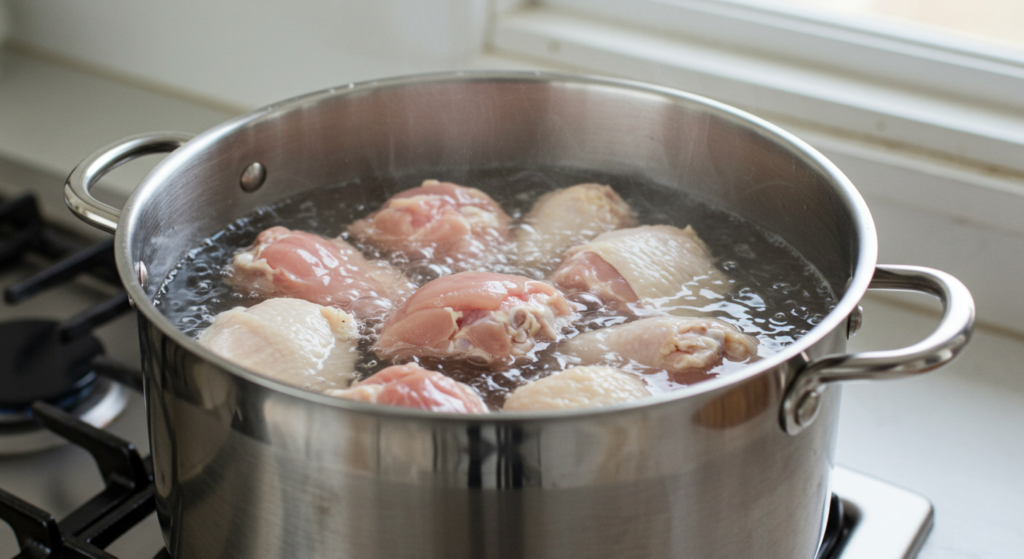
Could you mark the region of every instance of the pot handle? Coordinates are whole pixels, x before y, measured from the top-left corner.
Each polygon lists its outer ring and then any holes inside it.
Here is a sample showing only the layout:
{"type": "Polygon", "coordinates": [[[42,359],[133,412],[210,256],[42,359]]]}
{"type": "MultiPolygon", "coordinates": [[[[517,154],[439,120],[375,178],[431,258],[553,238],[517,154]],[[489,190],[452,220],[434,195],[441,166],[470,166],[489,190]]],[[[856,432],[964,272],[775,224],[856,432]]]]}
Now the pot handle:
{"type": "Polygon", "coordinates": [[[947,273],[924,267],[911,266],[877,265],[869,288],[918,291],[936,296],[943,304],[944,312],[937,327],[926,339],[909,347],[892,350],[822,356],[807,363],[789,386],[782,403],[781,418],[782,427],[789,434],[796,435],[811,424],[817,415],[825,386],[830,383],[849,380],[898,378],[927,372],[952,360],[964,347],[972,332],[975,315],[974,300],[963,283],[947,273]]]}
{"type": "Polygon", "coordinates": [[[194,135],[178,132],[156,132],[137,135],[122,139],[99,150],[81,162],[71,173],[66,182],[64,192],[66,202],[71,211],[78,217],[94,227],[110,233],[115,233],[121,211],[96,199],[90,192],[92,188],[101,177],[122,164],[142,156],[173,151],[191,139],[194,135]]]}

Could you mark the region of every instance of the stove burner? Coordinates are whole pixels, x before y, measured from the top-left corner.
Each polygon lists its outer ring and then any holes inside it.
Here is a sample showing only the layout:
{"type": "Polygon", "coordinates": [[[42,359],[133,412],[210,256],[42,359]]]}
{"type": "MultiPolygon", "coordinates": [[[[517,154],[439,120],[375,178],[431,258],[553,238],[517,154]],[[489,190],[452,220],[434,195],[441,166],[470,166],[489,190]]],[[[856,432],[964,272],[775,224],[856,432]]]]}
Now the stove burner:
{"type": "Polygon", "coordinates": [[[66,411],[90,394],[97,376],[90,366],[92,358],[104,352],[98,339],[90,335],[65,343],[60,340],[58,322],[32,320],[27,321],[0,322],[0,384],[5,388],[0,395],[0,424],[27,419],[30,415],[30,405],[37,400],[43,400],[66,411]]]}
{"type": "Polygon", "coordinates": [[[87,450],[93,457],[104,481],[105,489],[59,521],[50,514],[0,489],[0,518],[7,522],[14,531],[21,550],[17,558],[80,559],[110,559],[114,557],[102,549],[152,513],[154,509],[152,467],[149,459],[142,459],[133,444],[83,422],[52,406],[37,401],[32,407],[34,416],[50,433],[87,450]]]}
{"type": "MultiPolygon", "coordinates": [[[[105,426],[120,414],[127,402],[125,388],[99,376],[113,369],[97,364],[96,359],[103,359],[103,347],[90,331],[131,309],[127,295],[122,291],[109,299],[60,323],[43,321],[0,322],[0,431],[0,455],[35,451],[61,444],[62,440],[42,430],[34,422],[30,406],[37,401],[46,402],[93,425],[105,426]]],[[[81,274],[88,274],[120,289],[111,239],[84,248],[45,223],[31,194],[0,204],[0,267],[18,262],[23,254],[33,253],[53,262],[51,266],[6,289],[3,298],[10,304],[17,304],[46,290],[71,281],[81,274]]]]}
{"type": "Polygon", "coordinates": [[[839,557],[842,550],[842,546],[856,522],[852,522],[845,510],[843,500],[833,492],[831,499],[829,513],[825,528],[825,532],[817,553],[814,559],[833,559],[839,557]]]}
{"type": "Polygon", "coordinates": [[[67,342],[61,341],[60,326],[56,321],[25,321],[0,322],[0,396],[0,455],[32,452],[61,444],[62,440],[45,431],[34,421],[31,405],[36,401],[44,401],[95,426],[105,426],[122,411],[127,402],[127,394],[124,388],[98,376],[93,360],[102,355],[103,347],[95,337],[88,335],[67,342]]]}

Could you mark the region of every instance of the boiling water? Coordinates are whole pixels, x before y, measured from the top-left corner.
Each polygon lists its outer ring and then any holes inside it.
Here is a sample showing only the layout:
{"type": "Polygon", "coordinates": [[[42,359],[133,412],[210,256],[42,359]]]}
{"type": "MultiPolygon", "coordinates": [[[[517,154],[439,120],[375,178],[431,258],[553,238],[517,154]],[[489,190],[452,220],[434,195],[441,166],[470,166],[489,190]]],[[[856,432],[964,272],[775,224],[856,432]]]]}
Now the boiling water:
{"type": "MultiPolygon", "coordinates": [[[[234,307],[255,305],[261,299],[233,291],[224,281],[224,270],[235,254],[251,245],[259,232],[274,225],[345,238],[347,225],[379,208],[391,194],[419,185],[424,179],[450,180],[481,189],[493,197],[514,219],[523,215],[543,192],[588,181],[611,185],[634,210],[641,224],[691,225],[712,251],[717,267],[729,276],[732,289],[725,295],[700,291],[677,298],[668,309],[679,315],[696,314],[720,319],[759,339],[758,356],[772,355],[802,336],[830,312],[836,299],[817,271],[778,237],[742,219],[677,190],[627,177],[608,176],[568,169],[521,170],[487,169],[454,177],[417,175],[413,176],[353,180],[303,193],[239,219],[195,248],[166,279],[153,303],[187,335],[197,336],[217,314],[234,307]]],[[[566,361],[551,344],[540,343],[525,363],[499,370],[459,361],[421,362],[424,366],[440,371],[477,389],[491,408],[499,409],[509,391],[529,380],[565,369],[566,361]]],[[[585,293],[568,297],[588,308],[567,332],[568,336],[630,320],[603,308],[585,293]]],[[[392,363],[379,361],[372,351],[374,323],[363,324],[357,378],[363,378],[392,363]]],[[[446,267],[405,261],[392,261],[420,286],[448,271],[446,267]]],[[[542,277],[541,272],[515,268],[512,259],[500,256],[487,267],[492,271],[542,277]]],[[[664,374],[642,375],[654,392],[681,386],[664,374]]],[[[733,372],[745,365],[727,361],[706,375],[685,379],[687,383],[733,372]]],[[[359,246],[370,257],[380,257],[369,247],[359,246]]]]}

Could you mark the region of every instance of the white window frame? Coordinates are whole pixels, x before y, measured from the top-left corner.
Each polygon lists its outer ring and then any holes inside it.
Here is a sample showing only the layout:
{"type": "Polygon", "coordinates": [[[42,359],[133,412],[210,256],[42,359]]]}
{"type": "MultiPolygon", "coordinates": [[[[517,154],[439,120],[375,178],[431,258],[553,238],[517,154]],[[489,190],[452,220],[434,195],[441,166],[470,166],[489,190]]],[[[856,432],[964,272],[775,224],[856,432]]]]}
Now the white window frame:
{"type": "Polygon", "coordinates": [[[807,15],[760,9],[734,1],[684,0],[638,0],[626,3],[610,0],[552,0],[546,3],[498,9],[490,36],[491,49],[501,53],[520,55],[572,70],[602,73],[662,83],[712,97],[777,121],[828,130],[987,170],[1015,182],[1024,178],[1024,63],[1013,58],[1013,50],[982,46],[911,29],[901,38],[889,35],[896,26],[879,24],[854,27],[862,22],[841,18],[826,22],[807,15]],[[642,8],[627,13],[622,6],[642,8]]]}
{"type": "Polygon", "coordinates": [[[493,0],[487,46],[491,54],[527,61],[553,69],[629,78],[675,87],[737,106],[782,126],[816,147],[848,174],[868,200],[879,227],[882,261],[934,266],[962,278],[974,292],[980,321],[1023,334],[1024,305],[1015,294],[1024,271],[1024,91],[1024,67],[1012,51],[910,30],[897,37],[885,25],[863,25],[851,19],[820,20],[811,12],[800,14],[752,8],[741,0],[638,0],[627,5],[645,7],[628,13],[614,0],[557,0],[537,1],[493,0]]]}
{"type": "Polygon", "coordinates": [[[734,48],[748,49],[772,55],[936,91],[1009,107],[1024,108],[1024,51],[963,39],[953,35],[861,16],[792,5],[736,0],[551,0],[543,5],[634,24],[734,48]]]}

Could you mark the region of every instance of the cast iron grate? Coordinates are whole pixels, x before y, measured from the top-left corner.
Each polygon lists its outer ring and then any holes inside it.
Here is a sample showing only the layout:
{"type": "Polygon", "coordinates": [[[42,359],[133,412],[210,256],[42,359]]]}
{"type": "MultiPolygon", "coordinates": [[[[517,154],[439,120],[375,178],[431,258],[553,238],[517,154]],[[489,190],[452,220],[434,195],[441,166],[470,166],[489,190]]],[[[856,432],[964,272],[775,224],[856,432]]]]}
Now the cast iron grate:
{"type": "MultiPolygon", "coordinates": [[[[0,270],[12,266],[30,256],[48,262],[49,266],[28,278],[7,288],[3,295],[8,304],[17,304],[48,290],[72,281],[81,274],[88,274],[115,288],[116,295],[63,321],[37,320],[20,320],[0,322],[0,382],[4,387],[0,400],[0,438],[22,432],[32,424],[30,405],[37,400],[42,400],[68,411],[87,412],[80,404],[89,406],[99,403],[105,393],[90,362],[105,351],[103,346],[91,333],[96,328],[130,310],[128,298],[118,278],[111,239],[87,246],[45,224],[33,195],[25,195],[0,205],[0,270]]],[[[24,442],[5,450],[19,453],[32,446],[24,442]]]]}
{"type": "MultiPolygon", "coordinates": [[[[81,274],[86,273],[120,289],[121,284],[117,273],[112,238],[87,247],[83,247],[44,224],[33,195],[25,195],[0,205],[0,267],[12,263],[30,251],[57,262],[33,276],[7,288],[4,293],[7,304],[17,304],[46,290],[70,281],[81,274]]],[[[58,327],[59,338],[66,342],[86,336],[95,328],[130,310],[127,294],[122,291],[107,300],[64,321],[58,327]]]]}
{"type": "MultiPolygon", "coordinates": [[[[116,559],[103,549],[154,511],[151,461],[141,458],[133,444],[80,420],[62,409],[64,384],[72,385],[69,393],[78,391],[77,378],[65,371],[56,371],[55,385],[45,390],[32,385],[22,391],[28,396],[49,400],[25,401],[26,412],[38,426],[88,451],[99,468],[104,484],[103,490],[58,522],[52,514],[0,489],[0,517],[12,527],[21,550],[16,557],[23,559],[116,559]]],[[[86,273],[120,289],[111,239],[87,247],[45,224],[33,196],[25,195],[0,205],[0,268],[8,267],[31,253],[54,264],[6,289],[3,296],[8,304],[17,304],[86,273]]],[[[32,325],[40,331],[18,347],[4,349],[21,357],[33,351],[56,355],[75,354],[83,366],[69,367],[41,358],[35,360],[45,369],[83,369],[82,382],[102,375],[138,391],[142,389],[142,373],[103,355],[101,345],[90,336],[93,329],[129,310],[128,296],[122,291],[107,300],[59,323],[44,321],[17,321],[3,324],[23,338],[32,325]]],[[[45,371],[33,371],[33,377],[49,375],[45,371]]],[[[167,558],[166,550],[156,557],[167,558]]]]}
{"type": "MultiPolygon", "coordinates": [[[[13,529],[21,550],[15,559],[117,559],[103,549],[155,511],[151,461],[141,457],[133,444],[86,423],[49,404],[37,402],[32,405],[33,416],[47,429],[89,452],[95,460],[105,484],[103,490],[59,521],[51,514],[5,491],[0,488],[0,516],[13,529]]],[[[162,550],[156,558],[167,558],[166,551],[162,550]]]]}

